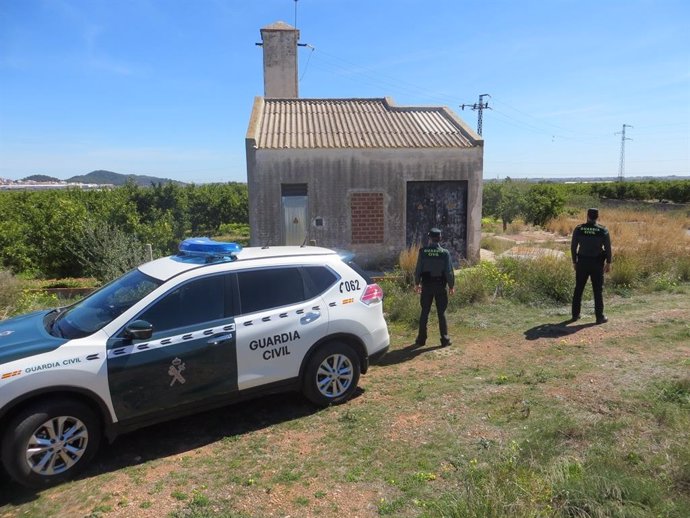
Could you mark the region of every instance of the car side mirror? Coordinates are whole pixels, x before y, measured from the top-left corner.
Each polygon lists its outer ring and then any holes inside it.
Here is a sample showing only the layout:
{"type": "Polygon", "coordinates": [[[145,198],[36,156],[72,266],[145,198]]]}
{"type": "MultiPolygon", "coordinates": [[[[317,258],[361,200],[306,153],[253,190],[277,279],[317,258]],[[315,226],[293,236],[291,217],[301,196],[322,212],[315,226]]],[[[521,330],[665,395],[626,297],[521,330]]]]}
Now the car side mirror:
{"type": "Polygon", "coordinates": [[[127,325],[125,328],[124,333],[125,338],[132,339],[138,339],[145,340],[150,339],[153,333],[153,325],[147,321],[141,320],[135,320],[127,325]]]}

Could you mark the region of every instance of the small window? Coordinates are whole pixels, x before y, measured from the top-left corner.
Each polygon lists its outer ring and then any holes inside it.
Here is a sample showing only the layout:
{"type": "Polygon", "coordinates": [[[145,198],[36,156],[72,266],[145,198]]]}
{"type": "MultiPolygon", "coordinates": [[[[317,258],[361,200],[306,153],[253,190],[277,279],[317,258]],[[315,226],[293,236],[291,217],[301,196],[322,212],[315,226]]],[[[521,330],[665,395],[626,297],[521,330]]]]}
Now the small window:
{"type": "Polygon", "coordinates": [[[239,287],[242,314],[245,314],[296,303],[305,300],[304,284],[298,268],[294,267],[287,267],[239,272],[237,276],[239,287]]]}
{"type": "Polygon", "coordinates": [[[225,308],[223,277],[213,276],[199,279],[183,284],[167,294],[146,310],[139,318],[152,324],[155,332],[166,331],[172,329],[190,326],[224,318],[225,308]]]}
{"type": "Polygon", "coordinates": [[[304,274],[305,272],[307,291],[307,298],[312,298],[324,292],[337,281],[338,277],[335,273],[326,267],[320,266],[308,266],[303,268],[304,274]]]}

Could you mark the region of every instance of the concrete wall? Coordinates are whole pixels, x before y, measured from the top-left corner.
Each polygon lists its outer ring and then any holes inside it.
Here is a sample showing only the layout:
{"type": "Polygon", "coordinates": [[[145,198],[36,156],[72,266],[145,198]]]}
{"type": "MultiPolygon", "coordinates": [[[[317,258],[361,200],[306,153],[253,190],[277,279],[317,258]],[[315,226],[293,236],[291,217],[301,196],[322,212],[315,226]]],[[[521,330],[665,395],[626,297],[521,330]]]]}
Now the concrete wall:
{"type": "Polygon", "coordinates": [[[309,238],[320,246],[349,249],[356,252],[360,262],[369,266],[394,264],[400,251],[406,247],[406,181],[468,180],[467,259],[473,263],[479,260],[482,190],[483,146],[464,149],[452,149],[294,150],[257,150],[252,139],[247,139],[247,156],[251,245],[283,244],[283,219],[281,207],[281,183],[308,183],[309,209],[309,238]],[[384,243],[374,244],[352,244],[350,201],[353,192],[381,191],[384,202],[384,243]],[[323,226],[314,225],[317,218],[322,220],[323,226]]]}
{"type": "Polygon", "coordinates": [[[299,31],[285,24],[277,24],[272,26],[261,29],[264,71],[264,96],[275,98],[298,98],[297,42],[299,38],[299,31]]]}

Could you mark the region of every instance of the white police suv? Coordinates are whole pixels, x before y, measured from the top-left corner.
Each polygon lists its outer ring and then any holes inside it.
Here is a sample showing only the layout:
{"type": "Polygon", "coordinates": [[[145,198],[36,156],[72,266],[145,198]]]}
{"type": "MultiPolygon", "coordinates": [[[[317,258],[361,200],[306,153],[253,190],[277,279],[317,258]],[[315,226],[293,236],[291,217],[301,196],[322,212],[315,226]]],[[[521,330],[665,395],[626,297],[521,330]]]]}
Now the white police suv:
{"type": "Polygon", "coordinates": [[[315,247],[243,248],[235,244],[196,238],[183,241],[179,254],[146,263],[71,306],[50,311],[40,311],[0,322],[0,456],[6,472],[21,484],[37,487],[70,478],[90,462],[103,436],[110,440],[120,433],[265,392],[300,390],[316,405],[338,404],[350,398],[368,365],[388,350],[389,336],[382,309],[382,290],[356,267],[331,250],[315,247]]]}

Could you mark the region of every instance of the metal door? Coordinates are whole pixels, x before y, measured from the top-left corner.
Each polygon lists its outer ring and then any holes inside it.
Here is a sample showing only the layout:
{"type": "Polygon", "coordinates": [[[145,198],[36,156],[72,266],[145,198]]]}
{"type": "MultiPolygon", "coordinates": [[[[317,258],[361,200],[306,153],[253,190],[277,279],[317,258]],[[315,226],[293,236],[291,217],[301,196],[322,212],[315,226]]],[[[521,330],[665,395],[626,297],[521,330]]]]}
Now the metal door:
{"type": "Polygon", "coordinates": [[[462,260],[467,258],[467,197],[468,185],[467,181],[412,181],[407,183],[406,228],[406,243],[408,247],[427,243],[427,231],[433,227],[440,228],[443,234],[442,245],[450,251],[455,267],[462,260]]]}
{"type": "Polygon", "coordinates": [[[302,245],[307,237],[307,208],[308,196],[282,196],[282,206],[283,210],[285,245],[302,245]]]}

